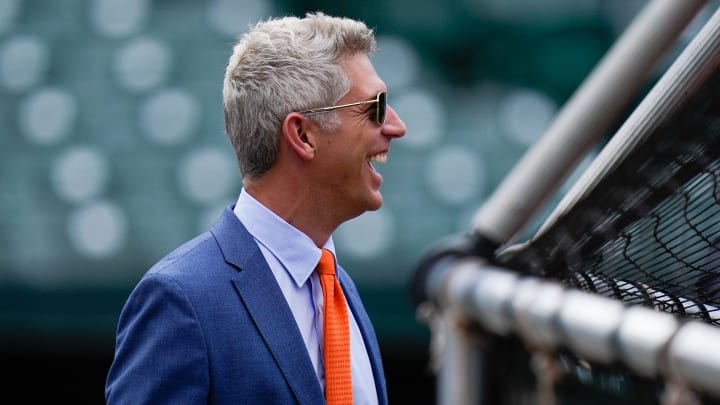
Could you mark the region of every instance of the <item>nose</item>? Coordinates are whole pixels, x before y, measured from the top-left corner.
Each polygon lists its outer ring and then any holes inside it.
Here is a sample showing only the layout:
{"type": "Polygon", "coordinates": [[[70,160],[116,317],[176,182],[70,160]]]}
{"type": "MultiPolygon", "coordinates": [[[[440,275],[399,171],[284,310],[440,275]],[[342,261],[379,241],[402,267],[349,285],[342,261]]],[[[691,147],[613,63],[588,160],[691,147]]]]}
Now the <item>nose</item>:
{"type": "Polygon", "coordinates": [[[388,105],[387,107],[385,124],[383,124],[381,128],[383,135],[395,138],[398,138],[404,136],[407,130],[406,126],[392,107],[388,105]]]}

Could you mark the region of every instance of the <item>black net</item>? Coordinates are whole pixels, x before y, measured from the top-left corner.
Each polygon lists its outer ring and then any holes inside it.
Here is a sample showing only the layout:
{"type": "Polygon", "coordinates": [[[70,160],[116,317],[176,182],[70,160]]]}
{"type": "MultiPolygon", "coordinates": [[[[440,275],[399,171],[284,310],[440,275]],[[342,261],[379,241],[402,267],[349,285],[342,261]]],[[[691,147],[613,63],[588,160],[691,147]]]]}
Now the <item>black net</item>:
{"type": "Polygon", "coordinates": [[[664,122],[599,182],[596,187],[540,235],[520,249],[509,249],[497,259],[506,267],[527,273],[558,280],[568,286],[616,298],[630,304],[646,305],[684,317],[698,318],[715,325],[720,325],[720,96],[720,73],[715,73],[677,112],[665,118],[664,122]]]}
{"type": "MultiPolygon", "coordinates": [[[[556,280],[567,286],[618,299],[630,305],[644,305],[685,318],[699,319],[720,327],[720,96],[720,72],[716,72],[674,113],[664,118],[662,123],[597,182],[596,186],[540,234],[527,243],[503,250],[495,259],[502,266],[522,273],[556,280]]],[[[588,363],[567,352],[560,351],[552,355],[562,374],[553,387],[561,404],[611,403],[616,404],[656,404],[668,392],[662,380],[641,378],[620,364],[601,365],[588,363]]],[[[520,343],[495,347],[486,360],[486,367],[492,369],[495,380],[488,383],[489,403],[508,404],[534,403],[539,391],[536,384],[545,372],[530,372],[532,360],[520,343]]],[[[717,404],[719,400],[698,392],[702,403],[717,404]]]]}

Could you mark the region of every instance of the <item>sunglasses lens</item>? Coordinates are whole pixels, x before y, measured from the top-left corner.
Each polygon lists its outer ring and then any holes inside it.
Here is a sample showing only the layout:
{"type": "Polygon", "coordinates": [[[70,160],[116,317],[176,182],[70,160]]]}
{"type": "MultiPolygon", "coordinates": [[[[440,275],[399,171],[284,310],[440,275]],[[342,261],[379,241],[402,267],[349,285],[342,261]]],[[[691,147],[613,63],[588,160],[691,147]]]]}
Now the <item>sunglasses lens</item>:
{"type": "Polygon", "coordinates": [[[387,100],[387,96],[386,92],[382,92],[378,94],[377,110],[377,114],[376,119],[378,124],[382,125],[385,121],[386,115],[387,100]]]}

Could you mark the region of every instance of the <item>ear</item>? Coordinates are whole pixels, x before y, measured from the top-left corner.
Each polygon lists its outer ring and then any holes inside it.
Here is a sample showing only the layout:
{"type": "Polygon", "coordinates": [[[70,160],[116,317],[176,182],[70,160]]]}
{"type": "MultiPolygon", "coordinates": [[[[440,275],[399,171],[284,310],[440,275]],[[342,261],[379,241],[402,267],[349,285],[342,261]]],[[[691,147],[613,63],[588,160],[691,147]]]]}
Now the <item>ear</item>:
{"type": "Polygon", "coordinates": [[[315,126],[301,114],[296,112],[292,112],[285,117],[282,127],[283,137],[293,151],[302,159],[309,160],[313,158],[315,153],[315,149],[314,138],[311,132],[317,130],[315,126]]]}

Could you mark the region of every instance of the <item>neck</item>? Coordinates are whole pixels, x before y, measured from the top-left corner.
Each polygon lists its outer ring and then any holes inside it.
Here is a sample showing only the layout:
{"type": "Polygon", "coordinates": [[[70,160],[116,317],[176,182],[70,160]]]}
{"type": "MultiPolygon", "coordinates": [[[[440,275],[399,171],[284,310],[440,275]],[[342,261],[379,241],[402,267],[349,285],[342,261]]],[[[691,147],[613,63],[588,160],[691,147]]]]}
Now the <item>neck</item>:
{"type": "Polygon", "coordinates": [[[333,218],[332,212],[324,207],[328,205],[324,203],[319,193],[311,186],[297,179],[289,178],[285,176],[276,176],[272,171],[265,174],[259,179],[243,179],[243,186],[244,190],[266,207],[281,218],[308,236],[321,249],[342,221],[333,218]]]}

